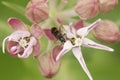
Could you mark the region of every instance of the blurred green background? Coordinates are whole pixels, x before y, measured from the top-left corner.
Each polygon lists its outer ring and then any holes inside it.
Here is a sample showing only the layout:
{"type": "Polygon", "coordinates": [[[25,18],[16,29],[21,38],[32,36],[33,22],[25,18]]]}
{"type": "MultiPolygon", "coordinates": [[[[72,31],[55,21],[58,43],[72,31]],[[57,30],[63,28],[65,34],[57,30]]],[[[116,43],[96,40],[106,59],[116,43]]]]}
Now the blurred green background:
{"type": "MultiPolygon", "coordinates": [[[[120,80],[120,39],[117,43],[111,44],[109,44],[98,41],[92,36],[90,35],[89,37],[99,43],[107,45],[115,49],[115,51],[113,52],[109,52],[95,49],[87,48],[82,48],[83,55],[89,70],[91,73],[94,80],[120,80]]],[[[1,47],[3,46],[0,45],[0,80],[48,80],[47,78],[42,77],[39,71],[38,64],[36,60],[31,56],[30,58],[26,59],[20,59],[13,57],[11,57],[6,50],[6,54],[3,54],[1,50],[1,47]]],[[[25,7],[29,0],[0,0],[0,43],[1,45],[3,39],[12,32],[12,31],[6,22],[9,17],[15,17],[19,18],[25,22],[27,24],[31,25],[31,24],[26,18],[24,15],[24,11],[25,7]]],[[[72,53],[70,51],[70,53],[63,56],[60,70],[59,73],[53,78],[49,80],[52,80],[88,80],[88,79],[87,75],[86,75],[78,62],[74,57],[72,53]]],[[[100,17],[100,18],[104,19],[108,19],[114,21],[118,26],[119,28],[120,24],[120,4],[117,6],[116,6],[114,10],[113,10],[109,13],[105,14],[101,14],[97,16],[97,17],[93,19],[88,21],[89,22],[91,22],[95,20],[100,17]]],[[[42,44],[43,46],[45,45],[43,44],[42,44]]],[[[71,0],[73,1],[75,0],[71,0]]]]}

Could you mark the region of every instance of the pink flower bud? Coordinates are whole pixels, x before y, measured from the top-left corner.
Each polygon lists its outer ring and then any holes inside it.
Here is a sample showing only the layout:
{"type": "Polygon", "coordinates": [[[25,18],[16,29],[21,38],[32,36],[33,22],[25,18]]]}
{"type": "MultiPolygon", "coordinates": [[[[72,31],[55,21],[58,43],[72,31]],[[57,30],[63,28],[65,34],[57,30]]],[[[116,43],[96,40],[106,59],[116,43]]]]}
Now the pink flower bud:
{"type": "Polygon", "coordinates": [[[43,76],[47,78],[51,78],[56,75],[59,70],[60,66],[59,60],[58,62],[54,62],[52,58],[49,54],[44,54],[40,59],[39,63],[39,67],[42,75],[43,76]]]}
{"type": "Polygon", "coordinates": [[[100,12],[102,13],[106,13],[110,11],[118,4],[118,0],[100,0],[100,12]]]}
{"type": "Polygon", "coordinates": [[[38,23],[43,21],[47,19],[48,17],[48,11],[47,0],[30,0],[30,1],[27,6],[26,9],[26,15],[29,20],[33,22],[38,23]]]}
{"type": "Polygon", "coordinates": [[[81,19],[86,20],[86,19],[90,19],[96,16],[99,12],[99,0],[78,0],[78,2],[76,6],[75,7],[75,11],[77,12],[81,19]]]}
{"type": "Polygon", "coordinates": [[[95,36],[96,38],[102,41],[109,42],[109,43],[116,42],[118,39],[120,34],[118,33],[120,33],[119,30],[118,26],[114,23],[112,21],[106,20],[104,20],[99,23],[99,24],[95,29],[94,27],[95,36]]]}

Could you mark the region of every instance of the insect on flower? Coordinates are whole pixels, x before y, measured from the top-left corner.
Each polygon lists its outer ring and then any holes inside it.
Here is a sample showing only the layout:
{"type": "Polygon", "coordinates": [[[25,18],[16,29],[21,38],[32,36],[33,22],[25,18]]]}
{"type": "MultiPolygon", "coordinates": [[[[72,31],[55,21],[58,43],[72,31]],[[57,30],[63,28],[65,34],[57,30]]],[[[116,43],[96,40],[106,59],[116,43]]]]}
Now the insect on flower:
{"type": "Polygon", "coordinates": [[[60,42],[65,43],[66,41],[63,34],[62,34],[60,30],[59,30],[55,27],[54,26],[51,30],[51,32],[60,42]]]}
{"type": "Polygon", "coordinates": [[[66,31],[66,41],[63,45],[63,47],[59,54],[57,55],[56,60],[57,61],[64,55],[71,50],[72,50],[73,54],[79,62],[81,65],[83,69],[88,76],[90,80],[94,80],[93,79],[90,72],[89,71],[85,63],[84,59],[82,55],[81,46],[94,48],[99,49],[105,50],[107,51],[111,51],[111,52],[115,50],[111,48],[101,44],[99,44],[87,38],[86,37],[90,31],[94,29],[96,26],[97,28],[97,26],[101,20],[102,19],[99,19],[90,25],[86,27],[81,28],[77,30],[76,30],[72,24],[68,25],[65,25],[63,26],[66,31]]]}

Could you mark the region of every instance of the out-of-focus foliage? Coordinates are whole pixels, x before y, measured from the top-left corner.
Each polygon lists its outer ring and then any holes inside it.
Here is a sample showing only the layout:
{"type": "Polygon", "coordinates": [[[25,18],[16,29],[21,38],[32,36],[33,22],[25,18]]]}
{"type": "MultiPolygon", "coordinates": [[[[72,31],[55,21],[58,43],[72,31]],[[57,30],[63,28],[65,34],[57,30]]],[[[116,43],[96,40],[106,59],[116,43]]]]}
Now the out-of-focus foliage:
{"type": "MultiPolygon", "coordinates": [[[[99,43],[101,43],[109,46],[115,49],[115,51],[113,52],[102,51],[100,50],[88,48],[82,48],[83,55],[84,57],[89,70],[90,71],[92,75],[94,80],[120,80],[120,40],[116,43],[112,44],[109,44],[98,41],[91,35],[87,36],[92,39],[93,39],[99,43]]],[[[37,61],[31,56],[29,59],[20,59],[12,57],[6,52],[6,54],[2,54],[1,47],[2,47],[0,44],[0,76],[0,80],[47,80],[47,79],[42,77],[39,70],[37,61]]],[[[25,16],[24,13],[25,6],[26,6],[29,0],[0,0],[0,43],[1,45],[2,44],[2,40],[8,35],[10,34],[12,30],[9,27],[7,23],[7,19],[10,17],[15,17],[19,18],[25,22],[25,23],[30,25],[31,24],[25,16]]],[[[70,54],[66,54],[62,59],[62,62],[60,70],[58,74],[53,78],[50,80],[88,80],[88,78],[82,69],[80,65],[71,53],[68,53],[70,54]]],[[[115,9],[110,12],[106,14],[101,14],[91,20],[88,21],[91,22],[92,22],[98,18],[105,19],[109,19],[113,21],[119,26],[120,26],[120,9],[119,11],[120,4],[117,4],[119,5],[115,7],[115,9]]],[[[71,2],[66,8],[72,5],[73,5],[72,2],[73,1],[75,0],[70,0],[71,2]]],[[[45,47],[44,42],[42,44],[43,48],[45,47]]],[[[42,41],[44,41],[43,39],[42,41]]]]}

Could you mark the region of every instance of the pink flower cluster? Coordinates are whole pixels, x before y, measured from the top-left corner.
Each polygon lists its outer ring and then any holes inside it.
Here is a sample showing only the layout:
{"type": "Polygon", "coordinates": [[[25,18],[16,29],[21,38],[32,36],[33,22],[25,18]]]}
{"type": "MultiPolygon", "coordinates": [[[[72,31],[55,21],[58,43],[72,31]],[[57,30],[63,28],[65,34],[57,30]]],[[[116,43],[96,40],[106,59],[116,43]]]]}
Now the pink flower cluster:
{"type": "Polygon", "coordinates": [[[30,0],[26,7],[26,17],[33,23],[31,27],[29,29],[27,25],[19,19],[13,17],[8,19],[8,23],[11,28],[13,29],[13,33],[6,37],[3,41],[2,48],[4,54],[5,52],[5,42],[8,41],[7,49],[10,54],[10,55],[15,56],[19,58],[29,58],[29,57],[33,52],[33,56],[38,60],[39,68],[41,73],[44,77],[51,78],[55,75],[56,75],[59,70],[60,66],[60,60],[64,54],[68,53],[71,49],[73,53],[73,54],[78,61],[89,78],[91,80],[93,80],[91,74],[87,68],[84,59],[82,55],[81,46],[86,47],[94,48],[113,52],[115,50],[111,48],[101,44],[99,44],[87,38],[87,34],[88,35],[90,31],[94,30],[94,34],[97,39],[107,42],[115,42],[118,40],[119,34],[119,30],[117,26],[112,22],[107,20],[103,20],[99,19],[89,25],[85,25],[86,22],[82,20],[85,20],[90,19],[96,16],[99,12],[104,13],[105,13],[113,9],[118,2],[118,0],[112,0],[114,1],[106,0],[78,0],[78,2],[75,6],[75,10],[70,8],[70,9],[62,11],[64,8],[62,7],[69,3],[69,0],[60,0],[59,5],[55,5],[57,4],[57,0],[52,0],[54,1],[48,0],[30,0]],[[46,52],[41,52],[42,45],[39,43],[42,36],[46,36],[48,38],[46,38],[48,42],[41,42],[48,46],[45,51],[46,52]],[[73,16],[77,16],[77,18],[79,14],[80,18],[81,19],[75,20],[72,19],[73,16]],[[44,53],[43,55],[39,57],[40,53],[44,53]],[[39,26],[40,24],[38,23],[43,23],[43,25],[39,26]],[[62,26],[58,29],[57,26],[62,26]],[[61,10],[61,12],[59,11],[57,10],[61,10]],[[65,24],[67,23],[68,25],[65,24]],[[45,27],[47,28],[42,28],[45,27]]]}

